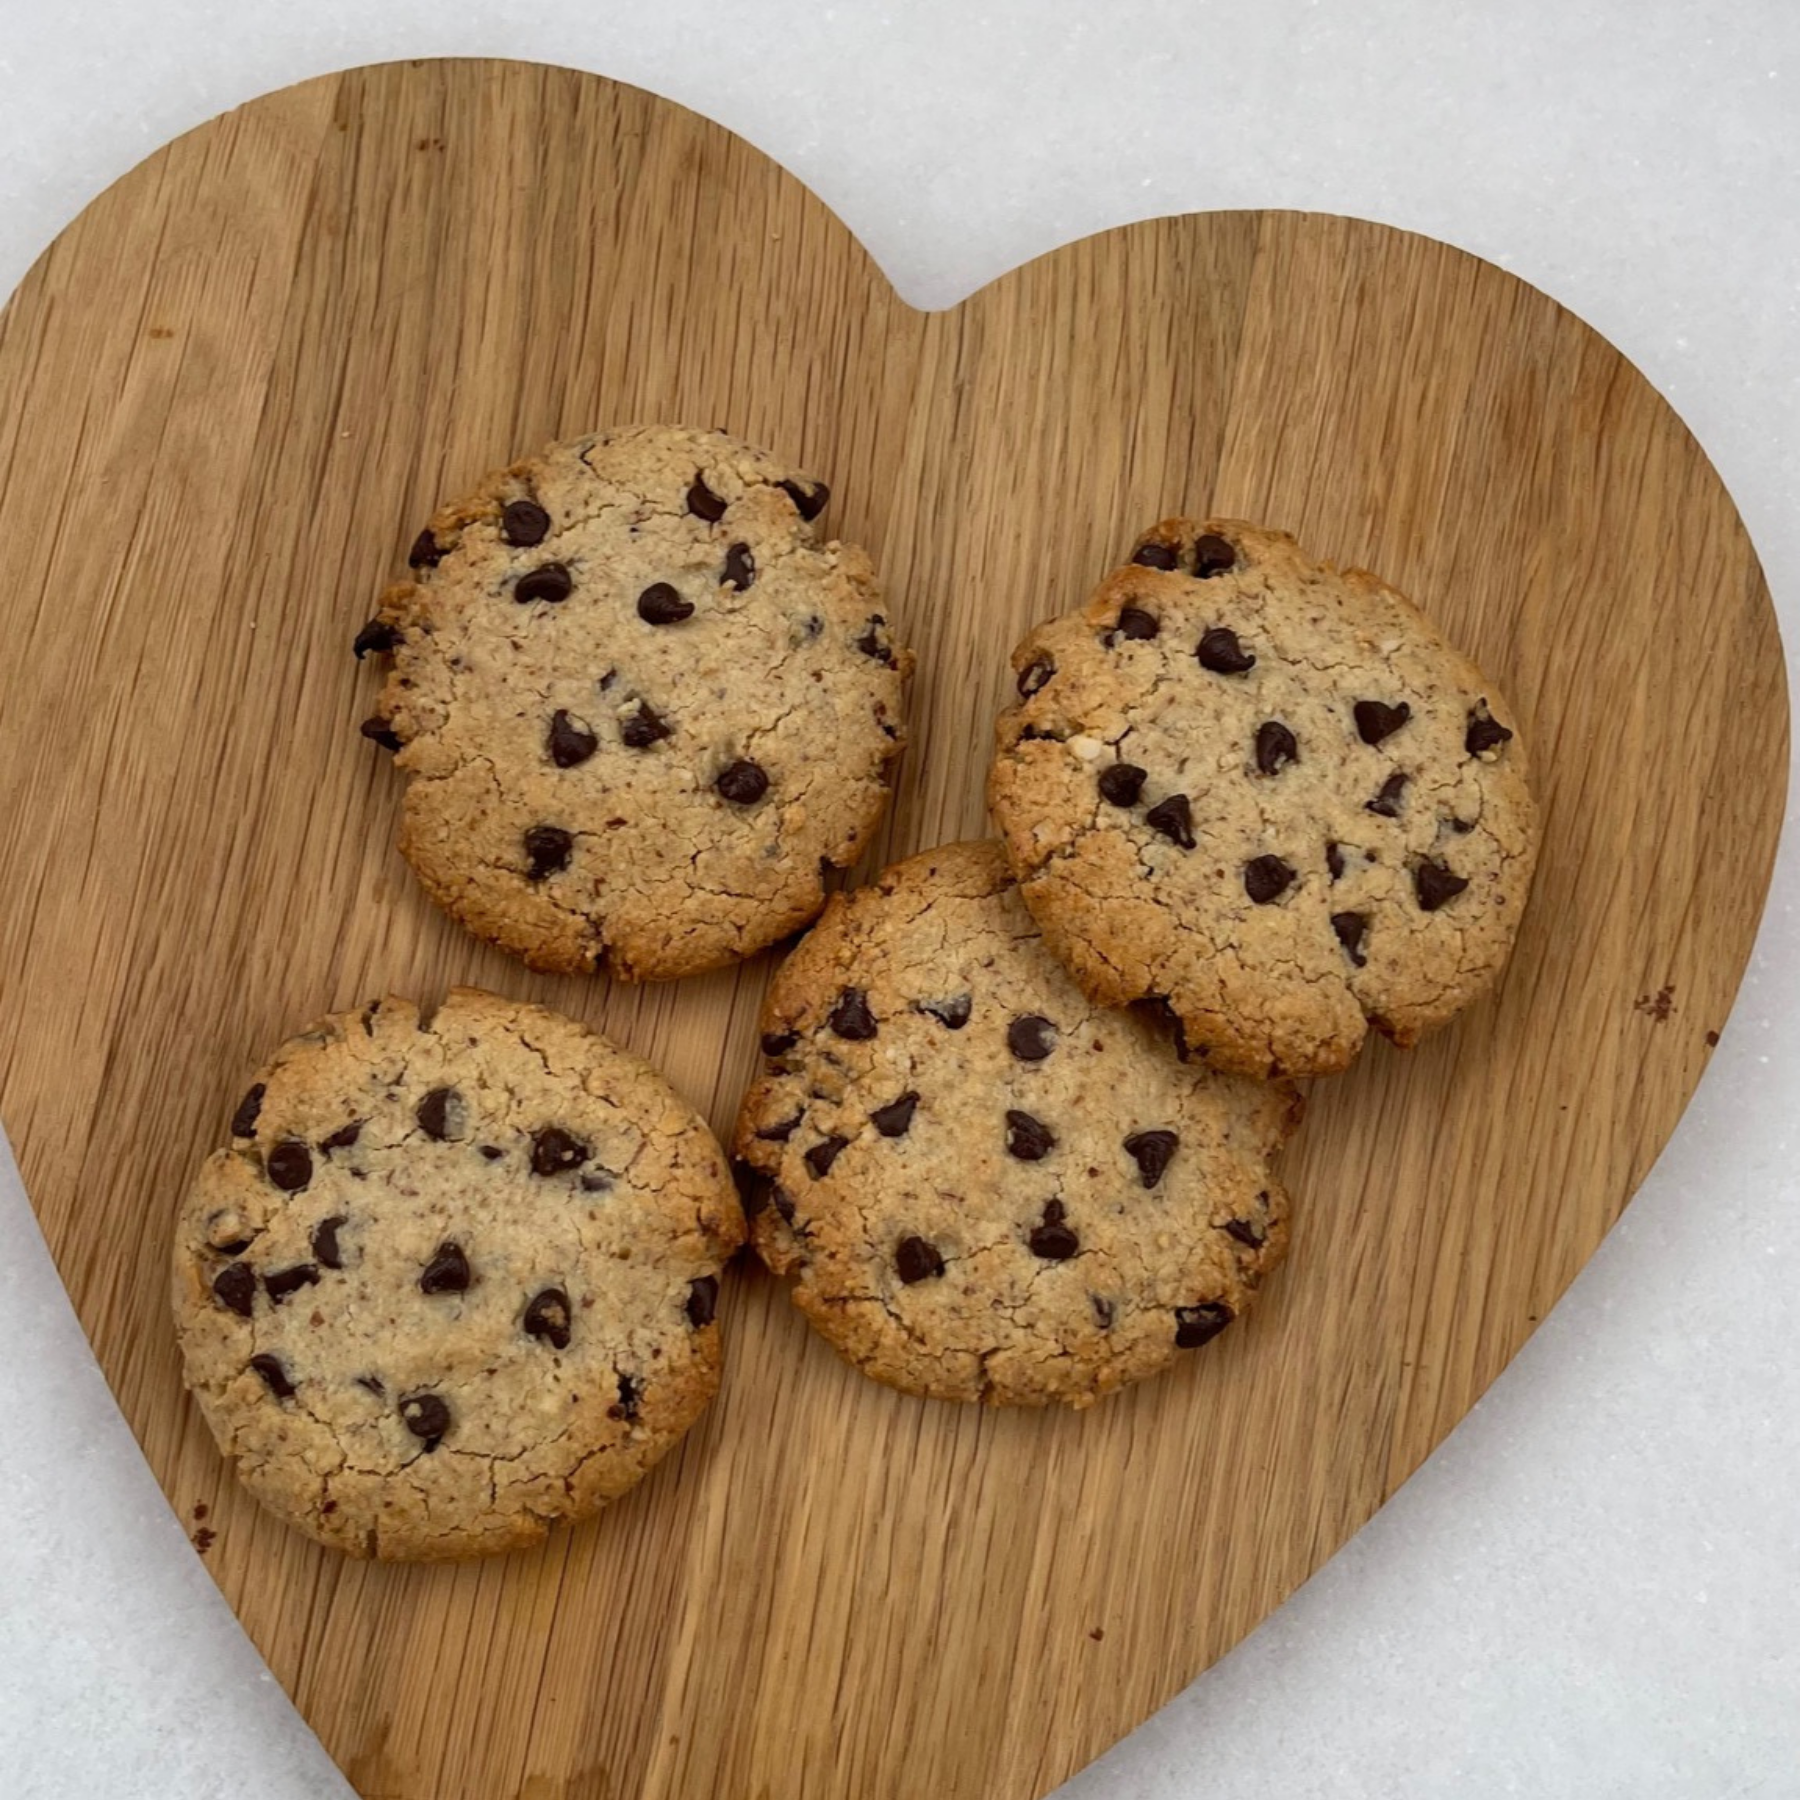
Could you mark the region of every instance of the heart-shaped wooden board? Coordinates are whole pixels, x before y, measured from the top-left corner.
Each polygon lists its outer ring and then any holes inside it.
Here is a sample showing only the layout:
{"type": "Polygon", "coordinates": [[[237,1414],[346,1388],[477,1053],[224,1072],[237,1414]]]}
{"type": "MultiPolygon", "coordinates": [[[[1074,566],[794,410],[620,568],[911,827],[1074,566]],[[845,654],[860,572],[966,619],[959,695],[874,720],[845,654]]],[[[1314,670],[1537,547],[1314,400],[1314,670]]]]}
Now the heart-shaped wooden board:
{"type": "Polygon", "coordinates": [[[512,63],[428,62],[347,72],[263,98],[154,154],[69,226],[11,301],[0,335],[0,1107],[49,1242],[128,1420],[214,1575],[276,1673],[364,1795],[399,1800],[630,1796],[1037,1796],[1131,1728],[1262,1619],[1375,1511],[1473,1404],[1594,1250],[1663,1144],[1702,1072],[1748,956],[1783,812],[1788,717],[1775,620],[1750,543],[1719,480],[1678,420],[1616,351],[1534,289],[1443,244],[1337,217],[1241,213],[1141,223],[1059,250],[939,315],[906,307],[827,209],[766,158],[681,108],[584,74],[512,63]],[[388,1569],[345,1562],[263,1516],[235,1487],[181,1386],[166,1305],[166,1244],[178,1196],[264,1052],[323,1010],[468,980],[571,1010],[650,1056],[726,1131],[749,1068],[767,964],[649,989],[540,978],[466,938],[428,906],[393,849],[399,780],[356,731],[377,683],[348,645],[432,504],[548,438],[635,419],[721,424],[827,476],[837,496],[827,525],[873,549],[919,662],[909,757],[879,858],[984,830],[982,779],[1011,644],[1029,622],[1074,605],[1152,519],[1209,509],[1291,528],[1316,552],[1383,571],[1498,676],[1528,728],[1548,827],[1534,902],[1500,994],[1411,1055],[1377,1047],[1316,1095],[1285,1167],[1298,1202],[1294,1252],[1259,1313],[1175,1373],[1078,1415],[980,1412],[900,1397],[851,1374],[753,1267],[726,1285],[727,1383],[703,1424],[634,1496],[536,1552],[480,1565],[388,1569]]]}

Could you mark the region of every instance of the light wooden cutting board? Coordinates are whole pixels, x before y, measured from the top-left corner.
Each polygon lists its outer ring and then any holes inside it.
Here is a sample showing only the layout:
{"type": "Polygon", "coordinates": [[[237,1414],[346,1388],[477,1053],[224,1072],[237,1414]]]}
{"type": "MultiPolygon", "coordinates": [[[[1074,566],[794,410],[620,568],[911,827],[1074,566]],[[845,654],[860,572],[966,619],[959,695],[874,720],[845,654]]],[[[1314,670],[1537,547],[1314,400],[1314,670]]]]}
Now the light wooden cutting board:
{"type": "Polygon", "coordinates": [[[1328,216],[1239,213],[1142,223],[1060,250],[940,315],[908,309],[824,207],[761,155],[677,107],[589,76],[526,65],[453,61],[350,71],[262,99],[160,151],[92,205],[40,260],[0,322],[0,1108],[60,1269],[144,1451],[255,1642],[362,1793],[387,1800],[1038,1795],[1128,1730],[1264,1617],[1383,1503],[1503,1368],[1619,1215],[1696,1085],[1745,965],[1783,813],[1788,716],[1774,614],[1743,526],[1693,439],[1618,353],[1532,288],[1439,243],[1328,216]],[[919,661],[910,753],[883,855],[983,830],[982,773],[1010,645],[1028,622],[1074,605],[1152,519],[1207,509],[1265,520],[1402,585],[1502,681],[1528,729],[1548,821],[1538,889],[1504,990],[1414,1055],[1378,1047],[1316,1098],[1285,1167],[1298,1204],[1293,1256],[1258,1314],[1174,1374],[1077,1416],[988,1413],[901,1398],[850,1374],[750,1267],[726,1286],[727,1384],[704,1423],[637,1494],[536,1553],[464,1568],[348,1564],[265,1518],[236,1490],[182,1391],[165,1306],[165,1244],[178,1194],[264,1052],[313,1016],[390,988],[431,1000],[462,979],[570,1009],[652,1057],[725,1130],[748,1070],[766,965],[644,990],[536,977],[460,935],[426,904],[392,848],[399,782],[357,731],[377,681],[347,646],[432,504],[550,437],[632,419],[725,425],[827,476],[837,495],[828,524],[874,550],[919,661]]]}

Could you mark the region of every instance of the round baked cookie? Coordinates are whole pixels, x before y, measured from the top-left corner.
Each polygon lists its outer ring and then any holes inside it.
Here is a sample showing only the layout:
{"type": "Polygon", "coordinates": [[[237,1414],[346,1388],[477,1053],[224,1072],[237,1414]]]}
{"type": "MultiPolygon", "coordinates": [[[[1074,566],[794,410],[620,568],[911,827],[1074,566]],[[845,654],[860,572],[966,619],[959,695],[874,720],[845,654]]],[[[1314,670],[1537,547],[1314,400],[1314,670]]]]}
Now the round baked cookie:
{"type": "Polygon", "coordinates": [[[1161,1035],[1132,1013],[1095,1008],[1046,951],[995,842],[969,842],[938,848],[888,869],[873,885],[836,899],[776,976],[763,1017],[763,1070],[744,1100],[733,1144],[754,1245],[772,1271],[797,1276],[792,1295],[816,1328],[862,1372],[908,1392],[952,1400],[1079,1406],[1160,1370],[1216,1335],[1247,1307],[1286,1247],[1287,1199],[1269,1164],[1301,1110],[1290,1086],[1246,1081],[1178,1061],[1161,1035]]]}
{"type": "Polygon", "coordinates": [[[1025,898],[1049,945],[1098,1004],[1164,1001],[1190,1050],[1223,1069],[1258,1076],[1327,1074],[1351,1063],[1372,1025],[1405,1046],[1488,990],[1506,962],[1528,894],[1538,829],[1516,717],[1488,677],[1447,644],[1411,602],[1371,574],[1312,561],[1288,535],[1232,520],[1173,520],[1153,528],[1083,610],[1034,629],[1013,652],[1019,702],[1000,717],[988,798],[1025,898]]]}
{"type": "Polygon", "coordinates": [[[468,928],[543,970],[671,979],[742,959],[808,922],[823,904],[825,874],[859,856],[887,802],[891,767],[902,746],[902,689],[912,658],[893,638],[870,559],[854,545],[820,541],[814,524],[829,495],[825,485],[720,432],[647,425],[558,444],[488,479],[472,497],[439,511],[411,548],[412,578],[388,590],[354,648],[393,654],[392,672],[364,734],[392,749],[408,780],[399,846],[433,899],[468,928]]]}
{"type": "Polygon", "coordinates": [[[702,1121],[650,1067],[567,1017],[459,988],[429,1021],[402,999],[331,1017],[281,1047],[244,1097],[231,1124],[232,1144],[206,1159],[180,1213],[173,1261],[173,1301],[187,1384],[240,1479],[265,1506],[317,1539],[358,1557],[445,1559],[524,1547],[631,1488],[693,1422],[717,1387],[721,1348],[715,1314],[721,1266],[744,1235],[726,1158],[702,1121]]]}

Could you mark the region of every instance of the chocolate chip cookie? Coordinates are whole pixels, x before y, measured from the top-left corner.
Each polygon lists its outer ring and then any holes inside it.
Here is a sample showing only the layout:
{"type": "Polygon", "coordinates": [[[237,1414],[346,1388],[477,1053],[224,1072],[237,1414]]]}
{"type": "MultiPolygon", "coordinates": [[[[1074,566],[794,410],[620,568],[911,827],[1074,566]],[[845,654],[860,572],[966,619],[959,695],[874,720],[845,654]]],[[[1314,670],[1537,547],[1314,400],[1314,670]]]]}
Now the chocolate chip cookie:
{"type": "Polygon", "coordinates": [[[887,802],[891,768],[903,745],[902,689],[912,658],[895,639],[869,557],[854,546],[818,538],[826,486],[723,433],[649,425],[559,444],[490,478],[474,495],[437,513],[411,548],[412,578],[390,589],[354,644],[358,655],[391,652],[394,667],[364,734],[392,751],[408,783],[399,845],[432,898],[472,931],[546,971],[603,971],[627,978],[676,978],[745,957],[805,924],[823,904],[825,874],[859,856],[887,802]]]}
{"type": "Polygon", "coordinates": [[[862,1372],[909,1392],[953,1400],[1077,1406],[1158,1371],[1215,1336],[1243,1312],[1286,1247],[1287,1200],[1269,1162],[1299,1117],[1295,1092],[1181,1063],[1158,1032],[1130,1012],[1094,1007],[1045,949],[995,842],[943,846],[888,869],[873,886],[837,898],[777,975],[763,1016],[762,1071],[744,1100],[733,1147],[754,1244],[772,1270],[797,1276],[792,1295],[818,1330],[862,1372]]]}
{"type": "Polygon", "coordinates": [[[1261,1077],[1327,1073],[1347,1066],[1373,1026],[1404,1046],[1450,1019],[1493,984],[1508,958],[1530,887],[1539,833],[1517,718],[1490,679],[1448,645],[1412,603],[1373,575],[1311,560],[1288,535],[1229,520],[1175,520],[1154,527],[1082,611],[1037,628],[1014,651],[1018,702],[1001,717],[988,797],[1024,896],[1048,943],[1093,1001],[1110,1006],[1151,999],[1172,1012],[1186,1046],[1219,1068],[1261,1077]]]}
{"type": "Polygon", "coordinates": [[[745,1230],[724,1155],[702,1121],[651,1068],[569,1019],[542,1009],[459,988],[429,1021],[401,999],[334,1016],[283,1046],[237,1106],[229,1146],[207,1158],[179,1215],[172,1295],[187,1383],[240,1479],[271,1510],[321,1541],[360,1557],[453,1558],[526,1546],[629,1489],[692,1424],[719,1381],[719,1271],[745,1230]]]}

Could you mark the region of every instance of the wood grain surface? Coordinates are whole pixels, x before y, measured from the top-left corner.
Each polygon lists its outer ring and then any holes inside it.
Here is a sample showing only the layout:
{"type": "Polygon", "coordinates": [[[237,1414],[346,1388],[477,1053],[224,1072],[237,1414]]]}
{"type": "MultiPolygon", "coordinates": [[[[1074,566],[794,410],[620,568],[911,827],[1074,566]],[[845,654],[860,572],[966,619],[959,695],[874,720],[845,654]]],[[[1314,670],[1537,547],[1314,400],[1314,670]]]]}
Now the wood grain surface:
{"type": "Polygon", "coordinates": [[[350,71],[264,98],[162,149],[93,204],[41,258],[0,323],[0,1108],[50,1245],[128,1420],[208,1565],[280,1680],[369,1800],[595,1800],[616,1796],[1038,1796],[1128,1730],[1260,1621],[1375,1511],[1473,1404],[1601,1241],[1679,1118],[1728,1012],[1766,891],[1784,797],[1788,719],[1775,619],[1746,533],[1697,444],[1622,356],[1537,291],[1440,243],[1330,216],[1239,213],[1146,222],[1063,248],[939,315],[907,308],[827,209],[759,153],[675,106],[586,75],[516,63],[432,62],[350,71]],[[983,829],[982,779],[1009,646],[1029,622],[1075,605],[1149,520],[1209,510],[1263,520],[1400,584],[1502,680],[1529,732],[1548,827],[1535,899],[1502,992],[1410,1056],[1377,1045],[1351,1074],[1321,1086],[1285,1166],[1298,1206],[1294,1253],[1257,1315],[1178,1371],[1077,1417],[968,1410],[893,1395],[843,1368],[763,1274],[739,1267],[723,1300],[729,1376],[705,1422],[634,1496],[538,1552],[478,1565],[395,1569],[350,1564],[285,1530],[238,1493],[181,1387],[165,1296],[166,1242],[178,1196],[262,1054],[315,1015],[389,989],[431,1000],[462,979],[566,1008],[650,1056],[725,1130],[748,1070],[767,964],[647,989],[532,976],[440,919],[393,851],[399,781],[356,730],[377,684],[348,643],[433,503],[551,437],[638,419],[723,425],[825,474],[837,495],[826,524],[874,551],[919,662],[905,775],[877,860],[983,829]]]}

